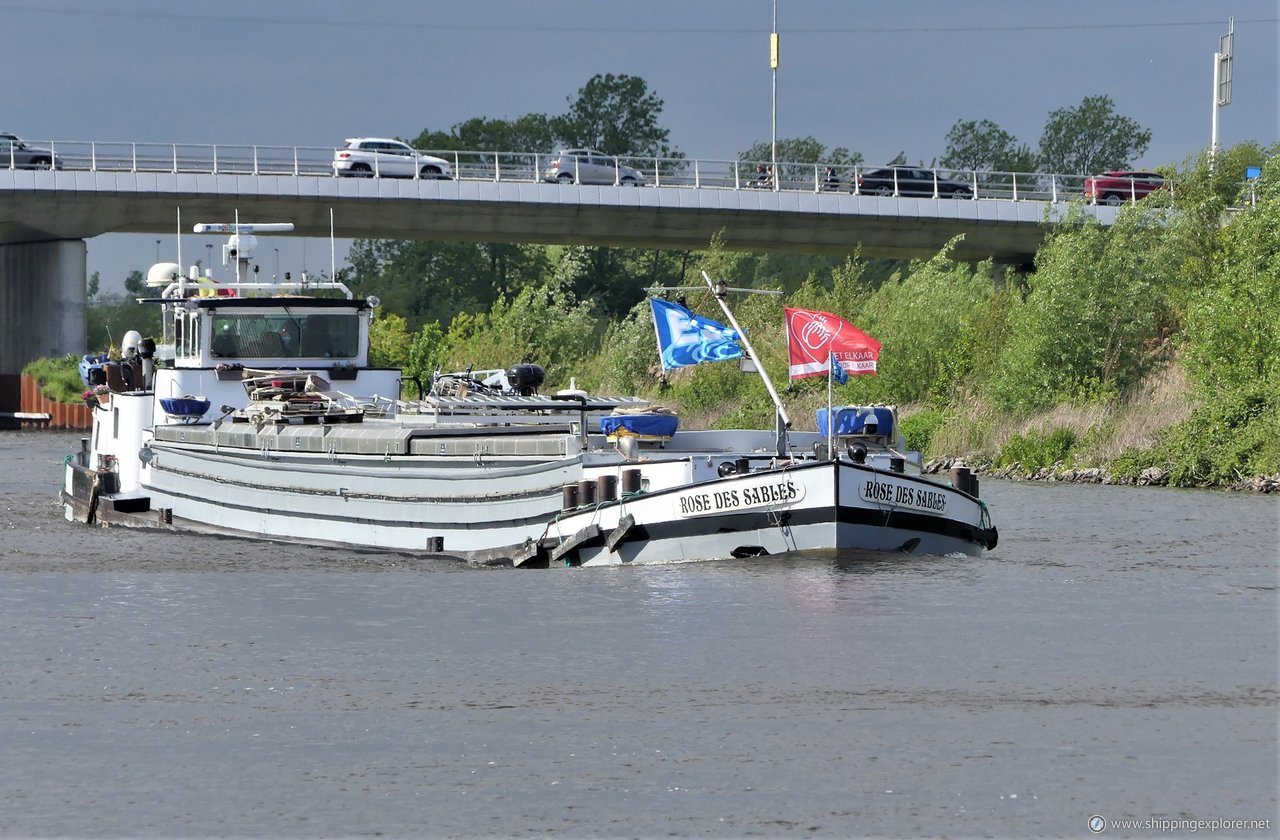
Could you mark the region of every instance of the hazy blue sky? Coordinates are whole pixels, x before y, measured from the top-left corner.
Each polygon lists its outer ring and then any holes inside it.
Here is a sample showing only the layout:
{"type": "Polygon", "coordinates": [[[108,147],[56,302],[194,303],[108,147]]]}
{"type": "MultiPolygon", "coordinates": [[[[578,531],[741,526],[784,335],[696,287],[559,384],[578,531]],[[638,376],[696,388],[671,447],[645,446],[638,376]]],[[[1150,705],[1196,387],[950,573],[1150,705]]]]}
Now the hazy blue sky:
{"type": "MultiPolygon", "coordinates": [[[[32,140],[87,140],[329,146],[355,135],[415,136],[425,128],[446,130],[469,117],[513,118],[529,112],[562,113],[579,88],[595,73],[640,75],[666,104],[662,117],[675,146],[691,157],[727,159],[770,136],[771,76],[767,54],[774,0],[650,0],[641,4],[597,0],[376,0],[225,0],[202,4],[169,0],[0,0],[0,53],[5,61],[6,94],[0,127],[32,140]]],[[[779,138],[813,136],[829,146],[846,146],[878,164],[904,151],[910,161],[929,162],[943,153],[946,133],[958,119],[991,119],[1034,148],[1048,113],[1099,93],[1112,96],[1119,111],[1154,132],[1140,167],[1180,162],[1209,144],[1213,53],[1231,15],[1235,17],[1234,103],[1221,111],[1220,142],[1277,141],[1279,0],[777,0],[782,63],[777,76],[779,138]]],[[[89,241],[89,267],[115,286],[131,268],[145,269],[155,258],[155,236],[116,236],[89,241]]],[[[301,240],[281,241],[281,269],[301,267],[301,240]]],[[[328,244],[310,241],[306,258],[312,269],[328,267],[328,244]]],[[[164,255],[174,251],[174,236],[161,236],[164,255]]]]}

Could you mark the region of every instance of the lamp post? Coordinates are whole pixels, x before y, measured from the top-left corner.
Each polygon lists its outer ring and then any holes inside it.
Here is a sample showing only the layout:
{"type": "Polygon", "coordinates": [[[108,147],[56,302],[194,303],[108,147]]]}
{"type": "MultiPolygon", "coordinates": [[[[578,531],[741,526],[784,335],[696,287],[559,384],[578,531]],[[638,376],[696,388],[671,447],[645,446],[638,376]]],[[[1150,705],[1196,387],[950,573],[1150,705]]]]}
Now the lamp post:
{"type": "Polygon", "coordinates": [[[155,263],[159,264],[160,260],[160,247],[163,240],[157,239],[156,242],[156,254],[155,263]]]}
{"type": "Polygon", "coordinates": [[[777,31],[777,0],[773,0],[773,22],[770,41],[770,62],[772,74],[772,97],[771,146],[771,178],[774,191],[779,189],[779,179],[777,155],[777,70],[779,63],[779,37],[777,31]]]}
{"type": "Polygon", "coordinates": [[[205,266],[206,271],[211,270],[212,264],[212,250],[213,246],[211,242],[206,244],[207,254],[207,258],[205,266]]]}
{"type": "Polygon", "coordinates": [[[278,282],[279,272],[279,248],[274,248],[275,264],[275,271],[273,275],[273,282],[278,282]]]}

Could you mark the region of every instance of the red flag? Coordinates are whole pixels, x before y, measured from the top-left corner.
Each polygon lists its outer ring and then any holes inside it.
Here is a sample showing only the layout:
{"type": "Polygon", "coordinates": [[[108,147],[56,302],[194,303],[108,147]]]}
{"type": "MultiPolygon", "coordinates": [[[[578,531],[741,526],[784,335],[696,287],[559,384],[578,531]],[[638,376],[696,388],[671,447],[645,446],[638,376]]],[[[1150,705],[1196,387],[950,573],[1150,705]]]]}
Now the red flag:
{"type": "Polygon", "coordinates": [[[843,319],[829,312],[789,308],[784,308],[789,352],[789,377],[795,379],[828,374],[830,359],[834,358],[850,375],[875,374],[881,345],[878,341],[843,319]]]}

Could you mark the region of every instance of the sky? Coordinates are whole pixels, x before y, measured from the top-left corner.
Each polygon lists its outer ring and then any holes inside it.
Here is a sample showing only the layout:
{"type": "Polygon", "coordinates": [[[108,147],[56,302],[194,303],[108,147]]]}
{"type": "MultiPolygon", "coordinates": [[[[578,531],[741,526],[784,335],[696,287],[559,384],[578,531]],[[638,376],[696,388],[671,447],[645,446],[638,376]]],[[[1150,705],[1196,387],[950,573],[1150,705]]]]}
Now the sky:
{"type": "MultiPolygon", "coordinates": [[[[876,165],[904,153],[909,161],[927,164],[944,153],[947,132],[957,121],[989,119],[1034,148],[1050,112],[1105,93],[1119,112],[1152,131],[1152,142],[1136,167],[1181,163],[1210,144],[1213,58],[1230,16],[1236,20],[1232,104],[1220,110],[1219,143],[1278,141],[1280,0],[758,0],[466,0],[221,0],[214,4],[150,0],[0,0],[0,49],[7,81],[0,127],[32,141],[113,141],[328,146],[353,136],[414,137],[425,129],[444,130],[472,117],[513,119],[528,113],[561,114],[592,75],[607,73],[640,76],[665,105],[661,117],[673,145],[690,157],[729,159],[770,136],[775,112],[779,139],[812,136],[829,147],[844,146],[876,165]],[[769,65],[769,39],[775,7],[781,47],[776,77],[769,65]]],[[[176,235],[105,235],[88,241],[89,272],[100,271],[104,289],[122,288],[124,277],[176,252],[176,235]]],[[[327,241],[260,237],[259,262],[270,272],[279,247],[280,271],[329,268],[327,241]]],[[[183,249],[200,251],[206,237],[183,237],[183,249]]]]}

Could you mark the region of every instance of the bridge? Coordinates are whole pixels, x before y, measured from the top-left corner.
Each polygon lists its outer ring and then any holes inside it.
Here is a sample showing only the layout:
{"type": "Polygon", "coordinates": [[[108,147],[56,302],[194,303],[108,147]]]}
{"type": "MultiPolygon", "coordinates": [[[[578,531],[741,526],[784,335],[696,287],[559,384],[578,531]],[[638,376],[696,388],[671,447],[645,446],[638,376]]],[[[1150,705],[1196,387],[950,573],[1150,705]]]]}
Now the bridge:
{"type": "MultiPolygon", "coordinates": [[[[754,177],[758,161],[621,158],[615,166],[633,166],[644,175],[644,186],[547,183],[541,176],[554,154],[439,151],[451,163],[454,179],[334,178],[332,147],[195,146],[172,144],[58,142],[43,144],[57,155],[56,169],[19,169],[0,159],[0,373],[16,373],[30,358],[84,352],[86,239],[106,233],[171,233],[196,221],[229,221],[237,210],[246,221],[293,221],[296,235],[320,237],[346,237],[609,245],[661,249],[702,249],[718,234],[731,249],[803,253],[848,254],[860,246],[864,255],[904,258],[931,256],[956,235],[963,234],[955,259],[1028,263],[1044,237],[1046,223],[1061,219],[1072,196],[1080,194],[1080,177],[1032,173],[932,172],[932,195],[875,194],[858,186],[870,168],[845,167],[834,175],[815,164],[779,163],[777,178],[763,184],[754,177]],[[955,183],[971,186],[964,198],[943,197],[942,186],[955,183]]],[[[1114,221],[1115,207],[1087,207],[1103,223],[1114,221]]]]}

